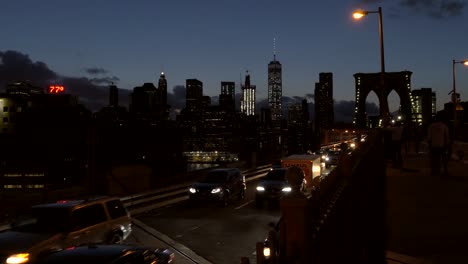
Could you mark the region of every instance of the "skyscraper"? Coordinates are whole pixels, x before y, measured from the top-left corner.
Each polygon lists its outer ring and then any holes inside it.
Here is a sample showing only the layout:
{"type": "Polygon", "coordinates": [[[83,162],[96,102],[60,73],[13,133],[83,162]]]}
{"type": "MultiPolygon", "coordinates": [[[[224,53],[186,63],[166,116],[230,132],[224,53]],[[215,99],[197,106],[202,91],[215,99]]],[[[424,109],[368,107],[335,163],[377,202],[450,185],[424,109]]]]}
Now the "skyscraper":
{"type": "Polygon", "coordinates": [[[241,102],[241,113],[248,115],[246,116],[255,115],[255,95],[256,87],[255,85],[251,85],[250,80],[250,75],[247,70],[245,79],[245,83],[242,87],[241,102]]]}
{"type": "Polygon", "coordinates": [[[161,72],[158,84],[158,100],[159,105],[166,107],[167,103],[167,80],[166,80],[164,72],[161,72]]]}
{"type": "Polygon", "coordinates": [[[118,89],[116,85],[112,84],[111,84],[109,88],[109,106],[113,106],[115,107],[119,105],[118,89]]]}
{"type": "Polygon", "coordinates": [[[156,99],[157,89],[153,83],[143,83],[143,86],[135,87],[130,95],[131,97],[131,102],[129,107],[130,113],[136,114],[140,116],[150,116],[157,111],[156,103],[156,99]]]}
{"type": "Polygon", "coordinates": [[[201,103],[202,105],[203,89],[203,83],[200,81],[196,79],[187,79],[186,82],[186,108],[189,110],[193,110],[200,109],[201,103]]]}
{"type": "Polygon", "coordinates": [[[229,111],[234,111],[235,109],[235,82],[227,82],[223,81],[222,83],[221,81],[221,93],[219,97],[219,104],[222,109],[229,111]]]}
{"type": "Polygon", "coordinates": [[[431,88],[420,88],[422,89],[412,91],[411,94],[413,100],[412,109],[413,107],[412,116],[412,121],[419,125],[428,125],[436,114],[437,113],[436,104],[436,96],[435,92],[433,92],[431,88]]]}
{"type": "Polygon", "coordinates": [[[268,65],[268,100],[269,106],[271,110],[271,119],[274,125],[279,125],[282,118],[282,66],[280,62],[276,60],[276,54],[274,54],[273,59],[268,65]]]}
{"type": "Polygon", "coordinates": [[[319,74],[319,82],[315,84],[315,117],[316,131],[323,129],[332,128],[334,124],[334,116],[333,93],[333,77],[331,72],[323,72],[319,74]]]}

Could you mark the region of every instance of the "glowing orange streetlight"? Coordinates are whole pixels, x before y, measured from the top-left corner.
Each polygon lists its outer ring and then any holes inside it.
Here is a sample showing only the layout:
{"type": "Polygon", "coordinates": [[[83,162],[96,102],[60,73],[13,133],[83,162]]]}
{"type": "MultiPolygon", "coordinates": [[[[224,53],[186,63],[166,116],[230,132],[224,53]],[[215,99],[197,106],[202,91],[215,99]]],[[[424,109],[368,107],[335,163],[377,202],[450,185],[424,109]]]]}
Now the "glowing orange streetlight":
{"type": "Polygon", "coordinates": [[[358,10],[353,13],[353,18],[356,19],[360,19],[368,14],[366,13],[368,12],[364,11],[358,10]]]}

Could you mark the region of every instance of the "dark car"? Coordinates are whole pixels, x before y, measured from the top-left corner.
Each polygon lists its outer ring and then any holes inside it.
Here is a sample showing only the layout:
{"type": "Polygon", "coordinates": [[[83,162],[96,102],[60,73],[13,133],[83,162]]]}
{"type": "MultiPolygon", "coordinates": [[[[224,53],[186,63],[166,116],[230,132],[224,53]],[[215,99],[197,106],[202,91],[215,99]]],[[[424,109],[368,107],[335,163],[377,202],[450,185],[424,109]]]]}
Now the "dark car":
{"type": "Polygon", "coordinates": [[[329,150],[327,154],[325,160],[326,167],[337,166],[339,163],[341,152],[342,151],[336,150],[329,150]]]}
{"type": "MultiPolygon", "coordinates": [[[[257,185],[256,190],[255,201],[257,207],[261,207],[264,201],[272,202],[276,202],[282,197],[287,194],[291,192],[291,187],[286,178],[287,168],[277,168],[269,171],[266,176],[261,179],[257,185]]],[[[300,191],[305,191],[306,185],[305,178],[300,191]]]]}
{"type": "Polygon", "coordinates": [[[174,253],[167,249],[154,248],[143,246],[121,245],[108,245],[92,244],[68,248],[57,252],[52,253],[32,263],[35,264],[59,264],[63,263],[70,264],[148,264],[165,264],[174,263],[174,253]]]}
{"type": "Polygon", "coordinates": [[[189,193],[190,201],[206,200],[210,200],[218,202],[225,207],[232,198],[243,199],[245,195],[246,186],[245,177],[238,168],[217,168],[209,171],[204,175],[203,179],[192,184],[189,188],[189,193]]]}
{"type": "Polygon", "coordinates": [[[277,161],[273,162],[271,166],[271,170],[280,168],[282,167],[281,165],[281,161],[277,161]]]}
{"type": "Polygon", "coordinates": [[[0,263],[23,263],[34,260],[39,257],[61,249],[87,243],[122,243],[132,232],[130,215],[118,197],[94,197],[82,200],[63,200],[52,203],[33,206],[30,210],[11,224],[11,229],[0,233],[0,263]]]}

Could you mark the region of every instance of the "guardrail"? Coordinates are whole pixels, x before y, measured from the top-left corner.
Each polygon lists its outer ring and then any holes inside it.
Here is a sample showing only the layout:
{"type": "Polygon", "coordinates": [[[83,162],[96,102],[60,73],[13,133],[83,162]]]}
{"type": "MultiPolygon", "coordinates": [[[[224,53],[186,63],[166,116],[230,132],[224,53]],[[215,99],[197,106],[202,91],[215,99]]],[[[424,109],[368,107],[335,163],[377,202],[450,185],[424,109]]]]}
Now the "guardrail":
{"type": "MultiPolygon", "coordinates": [[[[145,192],[122,197],[121,200],[133,216],[148,211],[181,202],[188,199],[187,191],[191,183],[187,182],[180,184],[174,185],[145,192]]],[[[257,179],[264,176],[271,169],[271,164],[260,166],[254,169],[242,171],[246,179],[246,182],[257,179]]],[[[8,230],[12,227],[8,224],[0,226],[0,232],[8,230]]]]}
{"type": "MultiPolygon", "coordinates": [[[[123,197],[120,198],[132,215],[136,215],[148,211],[174,204],[188,199],[188,189],[191,183],[183,183],[159,189],[137,194],[123,197]]],[[[266,173],[271,169],[271,164],[261,166],[251,170],[242,171],[245,177],[246,182],[257,179],[266,175],[266,173]]]]}

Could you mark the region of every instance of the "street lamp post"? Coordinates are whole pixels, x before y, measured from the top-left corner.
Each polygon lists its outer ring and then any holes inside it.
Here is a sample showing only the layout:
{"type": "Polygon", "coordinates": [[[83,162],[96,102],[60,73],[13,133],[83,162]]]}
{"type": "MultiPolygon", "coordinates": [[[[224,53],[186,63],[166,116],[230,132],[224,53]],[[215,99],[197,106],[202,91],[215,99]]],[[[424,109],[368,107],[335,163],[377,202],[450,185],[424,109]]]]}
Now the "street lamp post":
{"type": "Polygon", "coordinates": [[[458,103],[456,89],[456,76],[455,65],[458,63],[463,64],[466,66],[468,66],[468,60],[456,61],[454,58],[452,61],[452,71],[453,75],[452,86],[452,90],[450,93],[452,94],[452,98],[454,119],[454,124],[455,128],[457,124],[457,105],[458,103]]]}
{"type": "Polygon", "coordinates": [[[381,68],[380,79],[381,93],[380,112],[383,119],[383,126],[387,126],[389,119],[389,114],[388,103],[385,98],[385,68],[384,49],[383,30],[382,13],[382,9],[380,6],[377,11],[369,11],[359,10],[354,12],[353,15],[354,19],[360,19],[368,14],[375,13],[379,14],[379,30],[380,46],[381,68]]]}

